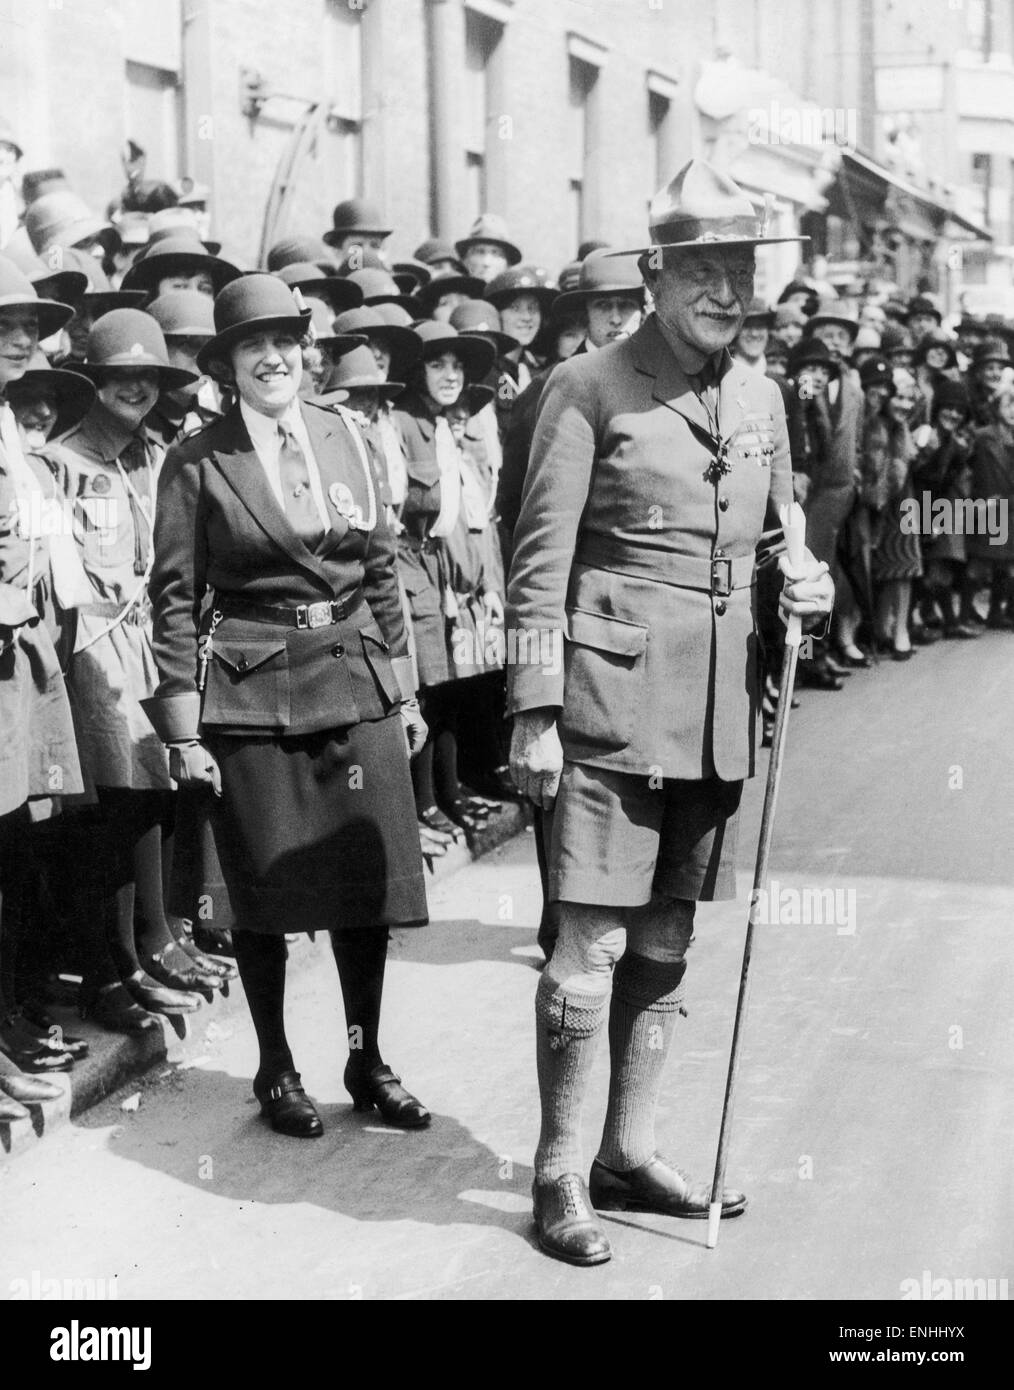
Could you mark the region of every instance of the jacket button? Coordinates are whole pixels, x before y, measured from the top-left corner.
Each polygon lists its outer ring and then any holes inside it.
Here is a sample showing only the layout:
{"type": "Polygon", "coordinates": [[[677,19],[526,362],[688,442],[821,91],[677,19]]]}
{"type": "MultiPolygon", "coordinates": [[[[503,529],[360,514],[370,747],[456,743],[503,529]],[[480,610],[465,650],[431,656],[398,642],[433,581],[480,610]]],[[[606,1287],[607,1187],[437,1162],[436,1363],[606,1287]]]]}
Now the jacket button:
{"type": "Polygon", "coordinates": [[[247,669],[249,663],[245,655],[241,655],[236,662],[237,669],[242,670],[247,669]]]}
{"type": "Polygon", "coordinates": [[[725,614],[727,610],[727,604],[722,599],[715,604],[715,613],[720,616],[725,614]]]}
{"type": "Polygon", "coordinates": [[[728,510],[730,503],[728,496],[722,496],[719,500],[719,509],[724,512],[728,510]]]}
{"type": "Polygon", "coordinates": [[[345,647],[340,643],[334,645],[331,649],[331,653],[333,657],[338,658],[342,657],[345,653],[345,647]]]}

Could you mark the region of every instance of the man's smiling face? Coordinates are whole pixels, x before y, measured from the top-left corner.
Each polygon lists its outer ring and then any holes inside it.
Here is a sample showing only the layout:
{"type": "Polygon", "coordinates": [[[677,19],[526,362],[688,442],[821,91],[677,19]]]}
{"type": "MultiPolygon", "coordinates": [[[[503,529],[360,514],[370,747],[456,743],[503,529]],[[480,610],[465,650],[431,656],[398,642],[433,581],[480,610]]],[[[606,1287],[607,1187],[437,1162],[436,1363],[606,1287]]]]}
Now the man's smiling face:
{"type": "Polygon", "coordinates": [[[648,273],[657,311],[663,322],[685,342],[705,356],[709,356],[732,343],[739,331],[754,290],[755,261],[753,247],[706,248],[685,249],[664,254],[662,269],[648,273]]]}

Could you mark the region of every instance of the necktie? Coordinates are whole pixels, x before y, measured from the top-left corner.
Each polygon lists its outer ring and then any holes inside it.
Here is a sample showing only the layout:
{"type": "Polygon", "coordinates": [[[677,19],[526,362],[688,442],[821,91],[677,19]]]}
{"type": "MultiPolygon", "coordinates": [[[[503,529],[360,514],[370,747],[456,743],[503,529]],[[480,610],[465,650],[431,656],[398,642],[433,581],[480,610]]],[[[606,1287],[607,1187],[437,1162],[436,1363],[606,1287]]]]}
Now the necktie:
{"type": "Polygon", "coordinates": [[[311,490],[308,464],[304,452],[293,434],[280,424],[279,467],[285,514],[293,529],[303,542],[311,546],[319,540],[323,533],[320,517],[311,490]]]}

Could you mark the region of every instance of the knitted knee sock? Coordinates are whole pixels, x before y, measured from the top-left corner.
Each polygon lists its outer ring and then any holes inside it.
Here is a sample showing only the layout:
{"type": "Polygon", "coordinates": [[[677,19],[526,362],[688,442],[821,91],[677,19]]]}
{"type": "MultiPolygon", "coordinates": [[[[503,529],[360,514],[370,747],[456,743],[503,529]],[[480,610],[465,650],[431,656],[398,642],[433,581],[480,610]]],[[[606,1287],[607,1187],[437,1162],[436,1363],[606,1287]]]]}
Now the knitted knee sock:
{"type": "Polygon", "coordinates": [[[612,999],[608,1025],[611,1067],[608,1107],[598,1161],[617,1171],[631,1170],[648,1161],[655,1153],[655,1115],[663,1073],[683,999],[683,979],[687,961],[661,962],[627,951],[614,969],[612,999]]]}
{"type": "Polygon", "coordinates": [[[566,1173],[583,1171],[580,1129],[582,1105],[599,1037],[606,1020],[608,994],[586,994],[563,990],[557,982],[542,974],[536,994],[536,1054],[542,1116],[540,1138],[534,1161],[535,1174],[538,1179],[554,1179],[566,1173]]]}

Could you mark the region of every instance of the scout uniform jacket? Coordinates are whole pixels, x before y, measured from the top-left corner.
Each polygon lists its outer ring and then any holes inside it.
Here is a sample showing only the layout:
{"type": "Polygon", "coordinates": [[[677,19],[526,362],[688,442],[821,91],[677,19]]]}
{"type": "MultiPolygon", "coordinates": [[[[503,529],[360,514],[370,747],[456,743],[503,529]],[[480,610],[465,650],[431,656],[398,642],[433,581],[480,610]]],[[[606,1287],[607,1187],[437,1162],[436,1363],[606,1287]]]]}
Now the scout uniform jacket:
{"type": "Polygon", "coordinates": [[[170,449],[160,476],[150,594],[154,612],[154,649],[161,679],[154,700],[145,704],[149,716],[163,739],[196,737],[203,728],[239,735],[299,735],[381,719],[415,693],[395,569],[395,550],[370,465],[343,416],[303,400],[300,407],[320,473],[331,528],[311,550],[295,532],[277,501],[236,405],[219,421],[170,449]]]}
{"type": "Polygon", "coordinates": [[[753,580],[756,548],[764,530],[778,527],[778,507],[792,499],[790,458],[782,398],[777,384],[722,355],[717,416],[728,472],[715,465],[723,453],[703,401],[650,316],[631,338],[560,364],[549,378],[541,403],[515,539],[507,608],[510,713],[546,706],[559,707],[559,730],[566,758],[594,766],[681,779],[739,779],[753,774],[758,661],[753,580]],[[562,670],[555,657],[553,633],[564,633],[562,670]]]}

